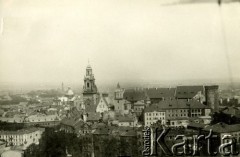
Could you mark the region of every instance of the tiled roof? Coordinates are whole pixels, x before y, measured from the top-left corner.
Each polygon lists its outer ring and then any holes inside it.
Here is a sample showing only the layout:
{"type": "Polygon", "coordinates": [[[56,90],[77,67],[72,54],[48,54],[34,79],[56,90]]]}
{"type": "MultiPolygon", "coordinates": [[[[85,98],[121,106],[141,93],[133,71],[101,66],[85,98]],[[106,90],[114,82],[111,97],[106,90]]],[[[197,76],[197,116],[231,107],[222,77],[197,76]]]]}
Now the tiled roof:
{"type": "Polygon", "coordinates": [[[89,113],[90,112],[96,112],[97,105],[96,105],[90,104],[92,105],[85,105],[85,112],[89,113]]]}
{"type": "Polygon", "coordinates": [[[109,135],[111,133],[111,129],[110,128],[106,126],[107,127],[98,127],[93,133],[93,134],[102,135],[109,135]]]}
{"type": "Polygon", "coordinates": [[[200,128],[201,129],[205,127],[207,125],[205,124],[200,123],[190,122],[188,125],[188,127],[195,128],[200,128]]]}
{"type": "Polygon", "coordinates": [[[153,98],[174,98],[175,96],[175,92],[176,88],[148,88],[147,87],[146,92],[150,99],[153,98]]]}
{"type": "Polygon", "coordinates": [[[135,121],[135,117],[131,115],[123,115],[125,116],[120,116],[115,119],[118,120],[120,122],[134,122],[135,121]]]}
{"type": "Polygon", "coordinates": [[[123,97],[125,97],[123,98],[131,102],[132,101],[146,100],[149,99],[145,91],[146,90],[140,90],[128,89],[129,90],[125,90],[123,97]]]}
{"type": "Polygon", "coordinates": [[[176,98],[191,99],[199,92],[201,91],[203,94],[204,90],[203,86],[177,86],[176,91],[176,98]]]}
{"type": "Polygon", "coordinates": [[[54,121],[59,121],[59,117],[56,115],[50,115],[36,114],[37,115],[32,115],[26,118],[26,121],[29,122],[39,122],[54,121]]]}
{"type": "Polygon", "coordinates": [[[145,105],[147,104],[143,101],[145,100],[140,100],[136,102],[135,101],[134,106],[140,106],[145,105]]]}
{"type": "Polygon", "coordinates": [[[145,108],[144,110],[145,114],[147,112],[151,112],[158,111],[156,112],[164,111],[161,107],[161,106],[157,104],[154,104],[150,105],[150,106],[145,108]]]}
{"type": "Polygon", "coordinates": [[[101,114],[99,113],[93,112],[89,112],[88,114],[87,121],[97,121],[101,119],[101,114]]]}
{"type": "Polygon", "coordinates": [[[42,128],[36,128],[32,127],[34,128],[25,128],[20,130],[14,131],[0,131],[0,134],[3,135],[8,135],[6,134],[14,135],[27,134],[37,131],[42,131],[42,132],[46,129],[42,128]]]}
{"type": "Polygon", "coordinates": [[[79,123],[84,123],[77,118],[64,118],[63,120],[62,118],[61,124],[70,126],[74,127],[79,123]]]}
{"type": "Polygon", "coordinates": [[[135,130],[131,129],[127,130],[120,132],[120,136],[125,137],[133,137],[137,135],[137,132],[135,130]]]}
{"type": "Polygon", "coordinates": [[[98,126],[94,132],[92,133],[96,135],[96,134],[99,135],[107,135],[112,134],[119,135],[125,137],[130,137],[138,135],[136,134],[136,130],[132,127],[124,127],[120,126],[122,127],[110,126],[105,125],[103,126],[98,126]]]}
{"type": "Polygon", "coordinates": [[[173,100],[169,100],[161,101],[158,103],[157,103],[159,106],[159,108],[164,109],[184,109],[182,108],[189,109],[187,108],[196,109],[209,108],[211,108],[207,106],[198,101],[193,99],[194,100],[191,100],[187,101],[189,100],[179,99],[175,99],[173,100]]]}
{"type": "Polygon", "coordinates": [[[235,116],[240,117],[240,110],[236,107],[227,107],[223,109],[222,108],[222,112],[226,114],[229,114],[235,116]]]}
{"type": "Polygon", "coordinates": [[[206,131],[209,131],[211,128],[213,132],[220,133],[227,133],[236,132],[240,132],[240,124],[229,125],[224,123],[217,123],[217,124],[209,126],[207,126],[203,129],[206,131]]]}

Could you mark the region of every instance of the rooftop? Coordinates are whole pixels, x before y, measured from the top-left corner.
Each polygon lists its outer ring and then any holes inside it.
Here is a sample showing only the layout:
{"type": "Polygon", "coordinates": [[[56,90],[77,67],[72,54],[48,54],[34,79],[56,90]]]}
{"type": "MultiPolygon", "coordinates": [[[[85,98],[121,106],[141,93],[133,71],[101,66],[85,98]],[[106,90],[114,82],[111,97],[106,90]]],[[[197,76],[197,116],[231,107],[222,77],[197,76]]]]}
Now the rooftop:
{"type": "Polygon", "coordinates": [[[211,128],[213,132],[220,133],[227,133],[236,132],[240,132],[240,124],[229,125],[224,123],[216,123],[218,124],[212,125],[207,126],[202,130],[209,131],[211,128]]]}
{"type": "Polygon", "coordinates": [[[148,88],[147,87],[146,92],[150,99],[153,98],[174,98],[175,96],[175,94],[176,88],[148,88]]]}
{"type": "Polygon", "coordinates": [[[202,86],[177,86],[176,91],[176,97],[182,99],[180,98],[187,99],[191,99],[199,92],[204,93],[204,87],[202,86]]]}

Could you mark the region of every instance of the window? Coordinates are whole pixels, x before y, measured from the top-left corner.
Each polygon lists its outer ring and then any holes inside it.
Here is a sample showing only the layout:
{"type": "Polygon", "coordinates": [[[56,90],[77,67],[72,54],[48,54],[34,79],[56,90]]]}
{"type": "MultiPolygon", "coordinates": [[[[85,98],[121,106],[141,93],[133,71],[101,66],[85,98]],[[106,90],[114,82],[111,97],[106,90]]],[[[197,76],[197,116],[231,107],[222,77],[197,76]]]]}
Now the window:
{"type": "Polygon", "coordinates": [[[87,87],[89,88],[89,83],[87,83],[87,87]]]}
{"type": "Polygon", "coordinates": [[[127,110],[127,104],[124,104],[124,110],[127,110]]]}

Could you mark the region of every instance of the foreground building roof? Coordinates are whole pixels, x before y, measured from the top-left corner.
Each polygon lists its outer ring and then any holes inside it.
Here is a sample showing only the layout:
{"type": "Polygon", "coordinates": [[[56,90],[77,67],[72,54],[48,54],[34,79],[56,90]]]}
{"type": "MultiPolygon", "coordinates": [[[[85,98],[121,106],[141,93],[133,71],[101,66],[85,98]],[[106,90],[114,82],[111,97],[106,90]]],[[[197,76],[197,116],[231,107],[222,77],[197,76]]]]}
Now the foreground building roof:
{"type": "Polygon", "coordinates": [[[236,132],[240,132],[240,124],[229,125],[224,123],[217,123],[217,124],[209,126],[207,126],[202,130],[209,131],[211,128],[213,132],[220,133],[227,133],[236,132]]]}

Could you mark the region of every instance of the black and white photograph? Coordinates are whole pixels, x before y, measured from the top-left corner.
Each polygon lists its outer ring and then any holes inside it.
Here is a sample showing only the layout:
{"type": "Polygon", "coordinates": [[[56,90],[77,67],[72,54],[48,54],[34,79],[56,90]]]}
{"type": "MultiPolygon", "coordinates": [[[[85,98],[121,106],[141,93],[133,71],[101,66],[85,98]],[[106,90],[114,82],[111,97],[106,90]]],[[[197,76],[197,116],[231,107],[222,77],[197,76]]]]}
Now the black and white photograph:
{"type": "Polygon", "coordinates": [[[240,157],[240,0],[0,0],[0,157],[167,157],[172,156],[195,157],[240,157]]]}

